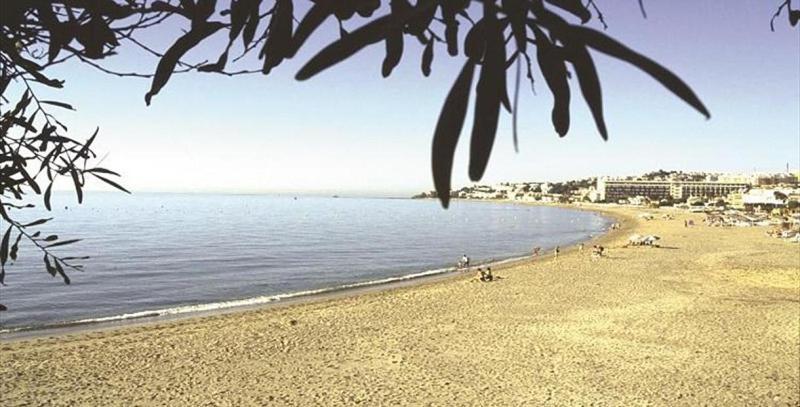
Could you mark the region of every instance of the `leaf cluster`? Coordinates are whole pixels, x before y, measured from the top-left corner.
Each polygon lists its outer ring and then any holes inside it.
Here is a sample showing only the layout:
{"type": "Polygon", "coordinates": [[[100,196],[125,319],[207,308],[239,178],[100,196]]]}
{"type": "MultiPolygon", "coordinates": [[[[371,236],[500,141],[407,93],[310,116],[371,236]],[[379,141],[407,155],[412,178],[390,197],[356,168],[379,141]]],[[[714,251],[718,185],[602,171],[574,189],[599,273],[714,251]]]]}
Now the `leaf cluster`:
{"type": "MultiPolygon", "coordinates": [[[[91,147],[97,135],[97,131],[83,143],[63,135],[68,129],[45,108],[72,109],[70,105],[62,102],[38,99],[29,87],[13,107],[0,113],[0,232],[2,236],[0,243],[0,286],[5,284],[6,267],[17,260],[20,243],[24,238],[42,253],[44,269],[53,276],[60,276],[67,285],[71,282],[65,270],[82,270],[82,265],[73,262],[87,257],[64,257],[52,252],[53,248],[77,243],[81,239],[61,239],[56,235],[43,235],[41,231],[35,229],[48,222],[53,218],[43,218],[25,222],[19,219],[24,210],[35,206],[24,198],[30,194],[40,195],[47,210],[51,210],[51,198],[54,182],[59,178],[66,178],[72,181],[79,203],[83,202],[83,190],[87,176],[92,176],[121,190],[128,191],[110,178],[120,175],[115,172],[101,167],[92,167],[88,165],[97,156],[91,147]]],[[[18,76],[18,80],[28,86],[25,76],[18,76]]]]}

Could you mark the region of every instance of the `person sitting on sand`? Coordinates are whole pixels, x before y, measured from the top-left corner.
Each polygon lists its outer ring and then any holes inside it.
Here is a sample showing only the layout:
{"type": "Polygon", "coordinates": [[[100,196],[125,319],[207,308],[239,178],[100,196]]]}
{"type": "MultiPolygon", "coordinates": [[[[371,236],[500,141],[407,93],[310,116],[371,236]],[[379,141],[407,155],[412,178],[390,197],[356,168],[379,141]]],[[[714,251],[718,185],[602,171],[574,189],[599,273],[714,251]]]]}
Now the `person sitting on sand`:
{"type": "Polygon", "coordinates": [[[538,257],[541,249],[540,247],[534,247],[533,250],[533,255],[534,257],[538,257]]]}
{"type": "Polygon", "coordinates": [[[494,280],[494,276],[493,275],[490,267],[487,267],[486,273],[485,273],[483,282],[484,281],[486,282],[490,282],[494,280]]]}
{"type": "Polygon", "coordinates": [[[476,277],[477,281],[484,281],[485,275],[485,271],[481,268],[480,267],[477,269],[477,273],[476,277]]]}

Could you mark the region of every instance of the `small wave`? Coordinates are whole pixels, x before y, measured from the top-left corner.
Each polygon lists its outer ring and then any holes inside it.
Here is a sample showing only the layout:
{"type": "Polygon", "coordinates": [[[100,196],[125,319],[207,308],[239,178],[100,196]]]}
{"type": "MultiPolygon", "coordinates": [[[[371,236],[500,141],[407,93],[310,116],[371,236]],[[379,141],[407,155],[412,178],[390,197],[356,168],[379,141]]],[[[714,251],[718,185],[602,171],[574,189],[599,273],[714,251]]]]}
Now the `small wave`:
{"type": "Polygon", "coordinates": [[[225,309],[260,305],[293,298],[317,295],[357,288],[380,285],[409,280],[456,271],[455,267],[448,267],[429,270],[400,276],[347,284],[317,289],[265,296],[252,297],[244,299],[180,306],[160,309],[139,311],[103,317],[82,319],[78,320],[49,324],[17,327],[4,329],[0,329],[0,334],[47,329],[62,328],[93,324],[124,321],[145,318],[161,317],[182,314],[213,311],[225,309]]]}

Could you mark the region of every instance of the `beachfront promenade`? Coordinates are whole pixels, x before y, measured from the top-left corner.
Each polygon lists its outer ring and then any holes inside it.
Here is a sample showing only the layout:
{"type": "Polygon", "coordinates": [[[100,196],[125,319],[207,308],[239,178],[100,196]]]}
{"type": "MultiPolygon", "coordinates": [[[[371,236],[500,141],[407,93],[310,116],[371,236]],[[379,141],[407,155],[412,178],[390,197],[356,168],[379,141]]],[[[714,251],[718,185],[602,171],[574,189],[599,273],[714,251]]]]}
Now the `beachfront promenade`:
{"type": "Polygon", "coordinates": [[[675,213],[675,220],[639,220],[636,209],[609,209],[622,218],[622,229],[601,239],[609,254],[593,260],[589,251],[564,250],[557,260],[548,257],[494,272],[503,280],[489,283],[472,282],[472,275],[418,286],[284,308],[251,311],[99,332],[0,344],[0,403],[4,405],[357,405],[693,405],[799,405],[800,390],[800,247],[765,236],[766,227],[718,228],[702,226],[700,214],[675,213]],[[631,233],[660,235],[662,248],[620,248],[631,233]],[[686,219],[693,219],[698,226],[683,227],[686,219]]]}

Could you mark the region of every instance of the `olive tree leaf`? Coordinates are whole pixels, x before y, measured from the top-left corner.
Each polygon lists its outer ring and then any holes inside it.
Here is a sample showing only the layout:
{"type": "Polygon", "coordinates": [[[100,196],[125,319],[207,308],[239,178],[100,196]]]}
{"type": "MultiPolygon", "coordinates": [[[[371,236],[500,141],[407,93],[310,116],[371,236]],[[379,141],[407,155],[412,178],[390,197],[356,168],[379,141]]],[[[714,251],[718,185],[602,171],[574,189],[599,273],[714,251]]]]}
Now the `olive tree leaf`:
{"type": "Polygon", "coordinates": [[[21,225],[21,227],[25,228],[40,225],[45,223],[53,219],[54,218],[41,218],[43,219],[38,219],[29,223],[21,225]]]}
{"type": "Polygon", "coordinates": [[[92,173],[99,173],[108,174],[116,176],[121,176],[120,174],[114,171],[99,167],[95,167],[93,168],[87,169],[83,172],[92,173]]]}
{"type": "Polygon", "coordinates": [[[56,271],[54,267],[52,265],[49,260],[49,256],[46,252],[44,255],[43,261],[45,265],[46,270],[50,275],[54,277],[56,275],[56,271]]]}
{"type": "Polygon", "coordinates": [[[505,48],[502,30],[499,24],[495,21],[491,21],[486,25],[485,32],[486,51],[482,64],[480,75],[476,89],[476,97],[470,151],[469,176],[472,181],[478,181],[484,174],[492,149],[497,129],[500,109],[505,93],[505,48]]]}
{"type": "Polygon", "coordinates": [[[66,274],[58,259],[54,259],[55,268],[57,272],[63,279],[65,284],[69,285],[71,283],[70,279],[66,274]]]}
{"type": "Polygon", "coordinates": [[[586,47],[581,44],[569,43],[565,47],[565,54],[567,58],[573,65],[583,97],[587,104],[592,115],[599,133],[604,140],[608,140],[608,134],[603,113],[602,90],[594,62],[586,47]]]}
{"type": "Polygon", "coordinates": [[[546,2],[551,4],[564,10],[578,17],[584,24],[591,19],[591,14],[585,5],[584,6],[581,0],[545,0],[546,2]]]}
{"type": "Polygon", "coordinates": [[[543,76],[553,96],[553,107],[551,117],[554,128],[557,134],[562,137],[566,135],[569,129],[570,121],[569,102],[570,104],[570,91],[567,79],[567,74],[565,62],[547,36],[538,27],[534,26],[533,29],[537,47],[537,61],[543,76]]]}
{"type": "Polygon", "coordinates": [[[426,45],[423,52],[421,64],[421,69],[424,76],[427,77],[431,74],[431,65],[433,60],[434,52],[434,41],[432,38],[426,45]]]}
{"type": "Polygon", "coordinates": [[[294,57],[299,49],[311,35],[333,12],[328,1],[316,1],[298,24],[297,28],[294,33],[292,40],[292,44],[286,58],[294,57]]]}
{"type": "MultiPolygon", "coordinates": [[[[18,260],[17,259],[17,255],[19,244],[20,241],[23,235],[22,233],[19,233],[16,238],[9,251],[9,258],[14,261],[18,260]]],[[[2,277],[0,277],[0,283],[2,283],[2,277]]]]}
{"type": "Polygon", "coordinates": [[[539,19],[535,23],[530,20],[527,21],[532,28],[541,23],[549,30],[551,35],[564,44],[563,51],[565,58],[573,65],[583,97],[587,104],[592,115],[599,133],[605,141],[608,137],[606,126],[603,115],[602,94],[600,83],[594,63],[585,44],[573,35],[573,26],[557,15],[542,7],[538,6],[533,9],[539,19]]]}
{"type": "Polygon", "coordinates": [[[245,3],[242,7],[246,9],[247,17],[247,22],[244,27],[242,34],[242,38],[244,47],[247,48],[252,41],[260,21],[259,14],[259,9],[261,0],[241,0],[245,3]]]}
{"type": "Polygon", "coordinates": [[[38,102],[41,104],[46,104],[55,106],[70,110],[75,110],[71,105],[63,102],[48,100],[42,100],[38,102]]]}
{"type": "Polygon", "coordinates": [[[296,80],[305,80],[334,65],[348,58],[368,45],[376,43],[384,39],[387,33],[387,30],[394,17],[390,14],[376,19],[355,30],[324,48],[313,57],[300,69],[296,75],[296,80]]]}
{"type": "Polygon", "coordinates": [[[92,173],[92,175],[104,182],[119,190],[120,190],[129,194],[131,193],[130,191],[123,187],[119,184],[105,177],[99,175],[95,173],[92,173]]]}
{"type": "Polygon", "coordinates": [[[229,43],[232,43],[241,33],[248,18],[247,9],[245,6],[246,0],[232,0],[230,6],[230,20],[231,24],[229,34],[229,43]]]}
{"type": "Polygon", "coordinates": [[[432,154],[432,169],[435,188],[440,201],[443,207],[447,208],[449,204],[452,168],[455,150],[465,119],[475,67],[475,61],[467,60],[446,98],[438,119],[433,139],[432,154]]]}
{"type": "Polygon", "coordinates": [[[389,76],[394,68],[398,65],[401,59],[403,51],[403,35],[401,30],[393,30],[386,38],[385,42],[386,50],[386,54],[382,64],[382,75],[384,78],[389,76]]]}
{"type": "Polygon", "coordinates": [[[222,22],[211,22],[193,26],[191,30],[176,40],[176,41],[163,55],[158,64],[150,89],[145,96],[146,105],[149,105],[153,96],[157,94],[168,81],[181,57],[187,52],[198,44],[203,40],[225,26],[222,22]]]}
{"type": "Polygon", "coordinates": [[[710,118],[710,113],[691,88],[676,75],[666,68],[647,57],[634,51],[605,34],[599,31],[590,28],[573,26],[571,29],[573,37],[584,43],[588,46],[615,58],[628,62],[651,76],[674,94],[708,118],[710,118]]]}
{"type": "Polygon", "coordinates": [[[75,243],[80,241],[83,239],[71,239],[67,240],[64,240],[51,244],[47,246],[48,250],[50,248],[67,245],[75,243]]]}
{"type": "Polygon", "coordinates": [[[10,236],[13,225],[10,225],[7,229],[0,243],[0,266],[4,266],[8,258],[8,253],[10,236]]]}
{"type": "Polygon", "coordinates": [[[73,167],[74,168],[70,168],[70,174],[72,178],[77,196],[78,202],[79,204],[82,203],[83,198],[83,194],[82,187],[80,181],[79,176],[75,168],[73,167]]]}
{"type": "Polygon", "coordinates": [[[401,27],[417,16],[427,11],[430,7],[434,7],[436,3],[428,2],[402,12],[393,13],[373,20],[346,35],[322,49],[303,66],[294,77],[298,80],[305,80],[334,65],[348,58],[365,47],[385,39],[388,34],[396,27],[401,27]]]}
{"type": "Polygon", "coordinates": [[[261,72],[266,75],[275,67],[283,61],[291,51],[292,46],[293,14],[293,5],[292,0],[277,0],[275,5],[274,14],[270,22],[268,29],[269,34],[259,55],[259,58],[264,58],[264,64],[261,72]]]}
{"type": "Polygon", "coordinates": [[[53,210],[51,208],[51,191],[53,184],[51,181],[45,191],[43,201],[44,199],[44,204],[47,210],[49,211],[53,210]]]}

